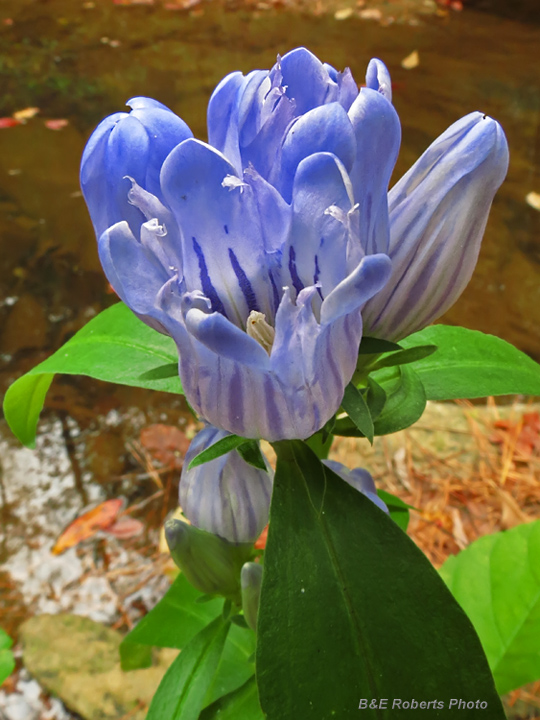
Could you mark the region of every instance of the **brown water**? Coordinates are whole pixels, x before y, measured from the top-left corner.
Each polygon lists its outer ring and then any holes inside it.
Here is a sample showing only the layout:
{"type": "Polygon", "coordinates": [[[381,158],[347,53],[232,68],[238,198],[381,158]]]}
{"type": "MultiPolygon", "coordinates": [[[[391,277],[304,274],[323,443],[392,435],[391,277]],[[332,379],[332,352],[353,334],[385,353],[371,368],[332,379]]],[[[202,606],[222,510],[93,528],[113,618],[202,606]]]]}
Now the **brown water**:
{"type": "MultiPolygon", "coordinates": [[[[445,320],[498,334],[540,359],[540,213],[525,203],[527,192],[540,192],[540,81],[538,73],[540,26],[469,9],[443,17],[425,15],[419,22],[414,16],[387,26],[353,17],[338,22],[331,14],[317,16],[273,10],[227,10],[211,5],[199,5],[194,13],[174,12],[160,6],[118,6],[106,0],[93,4],[66,0],[3,0],[0,10],[0,118],[31,106],[41,111],[24,125],[0,130],[0,389],[45,357],[101,309],[114,301],[98,262],[95,239],[78,186],[78,161],[91,130],[103,116],[122,108],[126,98],[147,94],[167,104],[188,122],[196,136],[205,137],[205,107],[215,83],[230,70],[272,66],[277,54],[303,44],[339,69],[349,65],[360,83],[369,58],[377,55],[389,65],[395,87],[395,103],[403,124],[403,147],[396,174],[401,174],[440,132],[459,117],[477,108],[497,118],[504,125],[512,151],[509,177],[496,199],[476,274],[463,297],[448,314],[445,320]],[[401,68],[401,59],[417,49],[421,64],[412,71],[401,68]],[[47,129],[44,120],[68,120],[62,130],[47,129]]],[[[186,414],[181,399],[74,378],[58,378],[47,400],[48,417],[64,419],[63,435],[74,474],[75,511],[92,499],[124,492],[130,500],[149,493],[152,487],[127,490],[114,479],[131,466],[124,444],[148,421],[177,423],[186,414]],[[131,417],[137,412],[137,421],[121,425],[94,419],[107,418],[112,411],[131,417]],[[74,423],[75,447],[66,418],[74,423]],[[89,492],[97,481],[105,493],[89,492]]],[[[27,533],[19,516],[1,499],[1,519],[12,537],[27,533]]],[[[425,5],[425,0],[401,0],[411,7],[425,5]]],[[[382,2],[387,12],[401,3],[382,2]]],[[[51,520],[52,535],[58,523],[51,520]]]]}

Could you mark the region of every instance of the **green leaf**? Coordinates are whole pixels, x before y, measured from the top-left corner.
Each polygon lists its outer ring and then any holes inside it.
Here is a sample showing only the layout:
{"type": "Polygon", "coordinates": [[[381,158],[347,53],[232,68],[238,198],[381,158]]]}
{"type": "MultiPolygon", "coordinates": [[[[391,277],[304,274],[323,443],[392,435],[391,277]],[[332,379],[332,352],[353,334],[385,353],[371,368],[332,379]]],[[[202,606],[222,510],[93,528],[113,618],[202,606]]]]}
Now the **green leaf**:
{"type": "MultiPolygon", "coordinates": [[[[399,713],[392,709],[393,699],[442,702],[445,706],[425,716],[454,719],[457,711],[448,704],[455,698],[487,702],[489,720],[503,720],[504,714],[479,640],[470,622],[426,557],[397,525],[371,501],[325,468],[305,444],[295,440],[274,443],[278,458],[272,502],[259,617],[256,668],[261,707],[270,720],[338,718],[342,720],[366,718],[381,720],[418,716],[419,712],[399,713]],[[359,709],[360,699],[374,700],[390,698],[387,709],[359,709]]],[[[477,709],[461,709],[458,717],[472,720],[479,717],[477,709]]]]}
{"type": "Polygon", "coordinates": [[[409,508],[412,507],[396,496],[381,489],[377,489],[377,494],[386,504],[389,510],[390,516],[406,533],[409,521],[409,508]]]}
{"type": "Polygon", "coordinates": [[[473,623],[481,640],[493,673],[499,694],[504,694],[527,683],[540,679],[540,520],[510,530],[481,537],[455,556],[449,557],[440,570],[442,577],[473,623]]]}
{"type": "Polygon", "coordinates": [[[421,345],[398,351],[380,358],[373,367],[373,371],[385,367],[391,367],[417,362],[431,355],[437,351],[437,345],[421,345]]]}
{"type": "Polygon", "coordinates": [[[367,377],[367,390],[365,398],[372,420],[375,421],[380,415],[385,405],[387,397],[384,388],[375,381],[372,377],[367,377]]]}
{"type": "Polygon", "coordinates": [[[203,710],[198,720],[264,720],[264,716],[260,707],[255,677],[253,675],[247,682],[235,691],[224,696],[214,703],[203,710]]]}
{"type": "Polygon", "coordinates": [[[424,389],[417,373],[409,365],[392,368],[385,368],[374,372],[374,378],[382,387],[386,393],[387,397],[384,408],[374,425],[374,435],[384,435],[393,433],[408,427],[417,421],[422,415],[426,405],[426,398],[424,389]]]}
{"type": "Polygon", "coordinates": [[[351,382],[346,386],[342,403],[342,407],[347,413],[354,424],[363,435],[372,443],[374,431],[373,421],[367,404],[361,392],[351,382]]]}
{"type": "Polygon", "coordinates": [[[122,303],[117,303],[96,316],[55,353],[12,384],[4,397],[4,413],[10,428],[23,444],[34,448],[37,423],[47,392],[55,374],[86,375],[100,380],[179,394],[183,392],[178,374],[173,377],[164,372],[164,367],[168,368],[178,360],[176,347],[172,339],[150,328],[140,320],[122,303]]]}
{"type": "Polygon", "coordinates": [[[123,640],[120,646],[120,654],[123,670],[130,670],[150,666],[151,658],[140,651],[142,646],[164,647],[181,649],[210,622],[220,615],[222,607],[222,599],[216,598],[204,603],[197,602],[203,595],[189,584],[184,575],[180,574],[175,580],[165,595],[149,613],[144,617],[139,622],[123,640]],[[141,661],[149,660],[142,665],[141,661]]]}
{"type": "Polygon", "coordinates": [[[229,632],[223,653],[212,683],[209,688],[204,703],[204,707],[214,702],[221,697],[234,691],[244,684],[253,673],[253,665],[249,661],[255,651],[256,645],[255,633],[248,628],[232,625],[229,632]]]}
{"type": "MultiPolygon", "coordinates": [[[[151,666],[151,647],[167,647],[179,649],[184,648],[195,635],[216,618],[221,616],[223,604],[222,598],[213,598],[203,595],[189,584],[184,575],[180,574],[176,579],[160,602],[146,615],[124,639],[120,646],[121,661],[123,670],[131,670],[151,666]]],[[[252,674],[253,669],[248,660],[255,650],[255,637],[252,631],[233,626],[227,637],[224,651],[221,657],[217,671],[209,689],[205,704],[212,702],[222,695],[238,688],[252,674]]]]}
{"type": "Polygon", "coordinates": [[[240,446],[246,444],[246,439],[236,435],[232,434],[224,437],[209,447],[204,450],[192,459],[187,469],[191,469],[198,466],[215,459],[236,449],[240,446]]]}
{"type": "Polygon", "coordinates": [[[401,345],[382,339],[364,336],[362,338],[359,350],[359,355],[370,354],[380,354],[388,352],[393,352],[401,349],[401,345]]]}
{"type": "Polygon", "coordinates": [[[258,442],[254,440],[249,440],[236,447],[237,451],[245,462],[259,469],[267,471],[267,466],[266,464],[258,442]]]}
{"type": "Polygon", "coordinates": [[[153,698],[145,720],[197,720],[204,704],[204,700],[220,659],[230,625],[219,616],[201,631],[186,645],[166,672],[153,698]]]}
{"type": "Polygon", "coordinates": [[[480,332],[459,327],[440,325],[433,325],[400,341],[405,348],[420,344],[431,343],[438,346],[438,351],[429,358],[412,364],[424,386],[428,400],[444,400],[462,398],[476,398],[490,395],[519,394],[540,395],[540,366],[525,354],[500,338],[480,332]]]}
{"type": "Polygon", "coordinates": [[[15,660],[13,654],[10,649],[12,647],[13,641],[5,631],[0,628],[0,686],[8,676],[9,677],[15,668],[15,660]]]}

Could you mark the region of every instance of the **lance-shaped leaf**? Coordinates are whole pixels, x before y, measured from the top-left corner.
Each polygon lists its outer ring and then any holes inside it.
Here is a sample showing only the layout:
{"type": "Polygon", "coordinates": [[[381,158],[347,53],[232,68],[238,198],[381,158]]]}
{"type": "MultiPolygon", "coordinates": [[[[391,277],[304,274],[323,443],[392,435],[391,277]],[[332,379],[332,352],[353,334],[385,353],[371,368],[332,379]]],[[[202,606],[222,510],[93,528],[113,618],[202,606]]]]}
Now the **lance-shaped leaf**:
{"type": "Polygon", "coordinates": [[[144,324],[121,302],[98,314],[55,353],[12,384],[4,397],[4,413],[10,428],[23,444],[34,448],[37,423],[48,390],[55,374],[85,375],[99,380],[181,394],[182,388],[178,375],[171,377],[170,366],[178,361],[177,351],[173,341],[144,324]]]}
{"type": "Polygon", "coordinates": [[[351,383],[345,388],[345,393],[342,402],[342,406],[349,416],[350,419],[359,431],[372,443],[373,441],[374,428],[372,419],[369,408],[361,392],[351,383]]]}
{"type": "Polygon", "coordinates": [[[231,434],[222,438],[203,450],[190,461],[188,466],[188,470],[192,469],[224,455],[234,450],[247,443],[246,439],[237,435],[231,434]]]}
{"type": "Polygon", "coordinates": [[[187,644],[166,672],[151,703],[146,720],[197,720],[204,705],[204,700],[218,666],[230,625],[220,616],[203,629],[187,644]]]}
{"type": "MultiPolygon", "coordinates": [[[[426,557],[383,511],[324,467],[303,442],[275,443],[278,458],[259,612],[256,672],[261,705],[269,720],[336,718],[358,720],[360,699],[390,698],[387,709],[363,708],[361,718],[384,720],[400,716],[392,706],[393,699],[439,700],[444,706],[433,710],[428,717],[455,718],[456,712],[448,707],[451,699],[462,698],[486,701],[490,720],[502,720],[504,715],[482,647],[473,627],[426,557]]],[[[478,709],[460,709],[460,718],[477,719],[478,709]]]]}
{"type": "Polygon", "coordinates": [[[200,716],[199,720],[264,720],[264,716],[260,707],[256,682],[254,675],[242,686],[233,692],[224,696],[211,705],[204,709],[200,716]]]}

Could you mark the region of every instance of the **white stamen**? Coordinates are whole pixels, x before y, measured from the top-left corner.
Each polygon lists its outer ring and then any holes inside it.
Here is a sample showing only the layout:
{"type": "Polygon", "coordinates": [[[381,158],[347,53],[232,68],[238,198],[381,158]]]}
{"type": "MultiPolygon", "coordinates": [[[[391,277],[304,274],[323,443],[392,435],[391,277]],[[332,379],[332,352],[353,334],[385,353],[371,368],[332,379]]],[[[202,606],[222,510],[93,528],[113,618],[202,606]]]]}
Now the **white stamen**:
{"type": "Polygon", "coordinates": [[[226,175],[221,184],[223,188],[228,188],[230,191],[236,188],[240,188],[240,192],[242,193],[244,188],[249,185],[236,176],[228,174],[230,175],[226,175]]]}
{"type": "Polygon", "coordinates": [[[256,311],[251,311],[247,319],[246,330],[247,334],[254,339],[270,354],[271,352],[275,336],[275,329],[267,322],[264,314],[256,311]]]}

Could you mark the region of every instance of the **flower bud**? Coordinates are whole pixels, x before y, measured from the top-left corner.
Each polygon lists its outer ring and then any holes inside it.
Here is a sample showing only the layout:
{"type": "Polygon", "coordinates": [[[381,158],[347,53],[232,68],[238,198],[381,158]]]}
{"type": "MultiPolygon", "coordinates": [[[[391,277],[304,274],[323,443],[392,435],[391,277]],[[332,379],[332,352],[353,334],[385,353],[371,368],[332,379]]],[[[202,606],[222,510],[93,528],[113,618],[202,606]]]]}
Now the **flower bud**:
{"type": "Polygon", "coordinates": [[[242,608],[246,622],[253,631],[256,631],[257,618],[263,574],[263,567],[259,563],[251,562],[246,562],[242,568],[241,573],[242,608]]]}
{"type": "Polygon", "coordinates": [[[80,176],[81,186],[98,239],[106,229],[123,220],[128,222],[133,233],[138,238],[140,224],[148,219],[128,197],[134,181],[141,188],[163,202],[159,179],[162,164],[169,153],[179,143],[192,135],[186,123],[165,106],[151,98],[137,97],[125,103],[132,108],[131,113],[119,112],[104,119],[96,129],[89,140],[82,157],[80,176]]]}
{"type": "Polygon", "coordinates": [[[270,465],[266,471],[257,468],[245,462],[236,450],[188,470],[191,460],[204,450],[228,435],[226,431],[220,431],[208,424],[193,440],[186,455],[180,482],[179,501],[185,515],[194,526],[234,543],[252,543],[258,538],[268,519],[273,477],[273,472],[270,465]]]}
{"type": "Polygon", "coordinates": [[[205,532],[179,520],[173,519],[165,522],[165,535],[173,560],[193,586],[204,593],[221,595],[232,600],[239,605],[241,601],[240,578],[241,569],[253,550],[250,544],[236,545],[210,533],[205,532]]]}
{"type": "Polygon", "coordinates": [[[424,327],[442,315],[459,297],[468,283],[474,270],[493,197],[504,179],[508,165],[508,148],[502,127],[494,120],[476,111],[466,116],[447,129],[389,192],[390,238],[389,255],[393,263],[390,279],[382,290],[366,303],[363,311],[364,334],[396,341],[424,327]]]}

